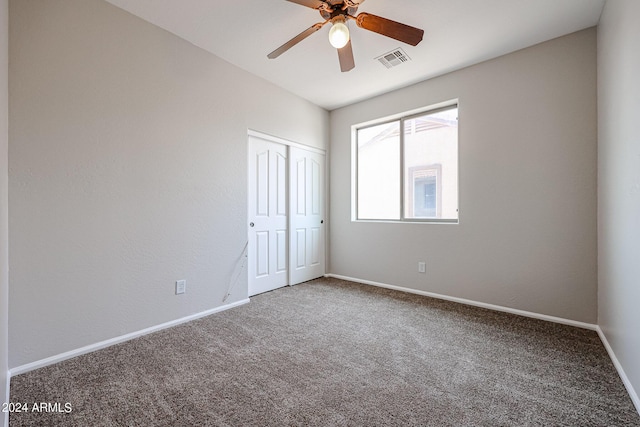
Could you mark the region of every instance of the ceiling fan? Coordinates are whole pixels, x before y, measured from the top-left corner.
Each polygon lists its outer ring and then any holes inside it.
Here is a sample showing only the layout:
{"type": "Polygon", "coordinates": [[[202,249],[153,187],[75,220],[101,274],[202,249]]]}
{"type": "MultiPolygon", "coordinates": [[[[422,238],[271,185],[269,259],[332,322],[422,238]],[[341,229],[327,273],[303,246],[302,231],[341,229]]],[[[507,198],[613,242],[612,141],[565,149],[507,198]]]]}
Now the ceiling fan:
{"type": "Polygon", "coordinates": [[[287,0],[287,1],[318,10],[325,21],[313,25],[272,52],[268,55],[268,59],[275,59],[288,50],[323,27],[331,21],[332,27],[329,33],[329,41],[338,51],[341,72],[347,72],[355,67],[355,63],[348,28],[345,23],[349,20],[354,20],[357,26],[397,40],[415,46],[423,39],[424,30],[413,27],[378,16],[367,13],[361,13],[355,16],[358,8],[365,0],[287,0]]]}

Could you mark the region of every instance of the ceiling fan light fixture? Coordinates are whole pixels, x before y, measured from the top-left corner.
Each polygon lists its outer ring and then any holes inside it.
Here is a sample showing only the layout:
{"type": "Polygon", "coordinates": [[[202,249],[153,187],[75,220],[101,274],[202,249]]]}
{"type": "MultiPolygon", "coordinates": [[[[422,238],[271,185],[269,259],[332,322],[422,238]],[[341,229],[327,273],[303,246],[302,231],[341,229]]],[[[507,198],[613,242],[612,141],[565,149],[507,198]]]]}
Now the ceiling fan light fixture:
{"type": "Polygon", "coordinates": [[[365,0],[287,0],[289,1],[318,11],[324,20],[313,25],[288,41],[266,56],[270,59],[275,59],[311,35],[318,31],[328,23],[332,24],[329,34],[329,42],[337,51],[340,63],[341,72],[348,72],[356,66],[350,39],[350,33],[347,24],[347,20],[354,20],[357,27],[415,46],[421,42],[424,34],[424,30],[382,17],[364,12],[356,14],[359,7],[365,0]]]}
{"type": "Polygon", "coordinates": [[[345,22],[344,18],[336,18],[332,23],[332,27],[329,32],[329,40],[332,46],[337,49],[343,48],[349,41],[350,37],[349,30],[345,22]]]}

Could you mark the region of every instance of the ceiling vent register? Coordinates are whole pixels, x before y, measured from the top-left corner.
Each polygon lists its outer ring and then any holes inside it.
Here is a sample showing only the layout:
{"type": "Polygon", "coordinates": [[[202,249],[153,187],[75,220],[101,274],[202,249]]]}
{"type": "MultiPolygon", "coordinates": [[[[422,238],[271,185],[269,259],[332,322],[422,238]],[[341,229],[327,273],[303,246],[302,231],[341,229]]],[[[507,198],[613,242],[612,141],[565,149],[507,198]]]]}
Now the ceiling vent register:
{"type": "Polygon", "coordinates": [[[402,64],[411,60],[409,56],[400,48],[397,48],[374,59],[376,59],[381,63],[387,68],[392,68],[402,64]]]}

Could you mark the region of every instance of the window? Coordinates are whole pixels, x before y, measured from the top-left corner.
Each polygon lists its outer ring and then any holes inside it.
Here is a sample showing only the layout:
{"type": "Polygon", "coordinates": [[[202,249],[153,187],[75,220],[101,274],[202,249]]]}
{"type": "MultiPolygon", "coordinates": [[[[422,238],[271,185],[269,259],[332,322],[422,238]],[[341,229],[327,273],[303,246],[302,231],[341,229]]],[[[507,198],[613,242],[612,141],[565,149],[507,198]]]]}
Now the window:
{"type": "Polygon", "coordinates": [[[359,220],[424,221],[433,222],[458,222],[458,111],[457,104],[417,114],[356,129],[356,154],[355,217],[359,220]]]}

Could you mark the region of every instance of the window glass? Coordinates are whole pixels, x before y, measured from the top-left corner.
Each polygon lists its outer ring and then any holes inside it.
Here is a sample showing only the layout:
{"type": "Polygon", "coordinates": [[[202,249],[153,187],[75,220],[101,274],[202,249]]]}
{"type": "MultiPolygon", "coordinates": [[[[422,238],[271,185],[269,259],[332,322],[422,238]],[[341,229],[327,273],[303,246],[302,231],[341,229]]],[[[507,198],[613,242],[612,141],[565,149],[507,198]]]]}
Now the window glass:
{"type": "Polygon", "coordinates": [[[400,198],[400,123],[396,121],[361,129],[357,131],[358,149],[357,179],[358,209],[358,218],[363,219],[400,219],[400,209],[401,205],[400,198]]]}
{"type": "Polygon", "coordinates": [[[443,111],[419,116],[404,120],[404,198],[405,204],[404,217],[411,219],[423,218],[446,219],[458,219],[458,192],[457,107],[443,111]]]}
{"type": "Polygon", "coordinates": [[[357,160],[356,165],[356,219],[369,220],[451,221],[456,222],[458,218],[458,110],[456,105],[446,108],[358,129],[356,133],[357,160]]]}

